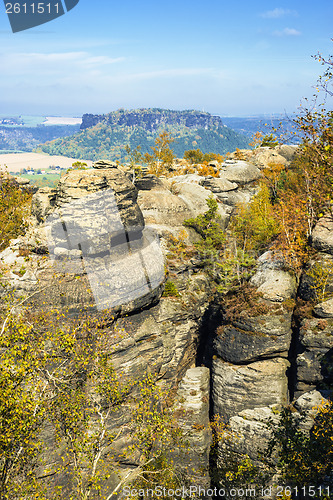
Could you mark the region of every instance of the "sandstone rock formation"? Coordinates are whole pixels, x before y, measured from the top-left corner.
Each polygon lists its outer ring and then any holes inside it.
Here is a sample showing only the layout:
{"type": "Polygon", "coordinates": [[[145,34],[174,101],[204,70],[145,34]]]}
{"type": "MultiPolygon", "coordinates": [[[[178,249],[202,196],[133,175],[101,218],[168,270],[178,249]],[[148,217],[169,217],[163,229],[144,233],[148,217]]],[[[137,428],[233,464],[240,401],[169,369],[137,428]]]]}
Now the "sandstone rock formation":
{"type": "MultiPolygon", "coordinates": [[[[107,310],[108,316],[102,326],[108,337],[107,351],[117,372],[140,381],[148,371],[156,376],[163,387],[175,390],[175,415],[188,438],[190,450],[184,472],[190,480],[207,487],[209,483],[209,450],[210,446],[209,411],[229,423],[232,435],[238,437],[219,444],[217,461],[222,464],[226,453],[247,454],[260,466],[260,452],[264,450],[270,438],[269,420],[276,421],[279,409],[294,397],[295,418],[305,415],[304,429],[309,429],[314,413],[313,406],[318,405],[333,382],[333,304],[327,297],[333,290],[331,241],[333,230],[327,218],[322,218],[314,231],[312,239],[314,248],[319,251],[308,264],[299,280],[287,271],[282,257],[267,252],[258,259],[256,270],[247,287],[215,300],[211,280],[202,272],[200,261],[194,257],[185,262],[181,256],[168,262],[167,238],[184,230],[183,221],[207,210],[206,198],[213,196],[218,202],[222,227],[226,227],[237,203],[248,202],[257,191],[262,169],[272,162],[287,164],[295,154],[295,147],[262,148],[255,153],[249,152],[245,159],[231,158],[224,163],[219,177],[204,177],[194,174],[176,176],[166,179],[146,174],[133,185],[129,176],[114,164],[105,161],[97,162],[93,170],[72,170],[63,177],[56,190],[40,189],[33,198],[33,214],[27,234],[11,243],[0,255],[0,262],[5,271],[1,282],[21,297],[31,296],[31,304],[40,311],[51,306],[67,314],[79,315],[83,309],[85,314],[98,315],[107,310]],[[149,226],[161,237],[163,272],[154,270],[155,259],[149,249],[159,242],[149,236],[149,226]],[[96,278],[112,287],[119,301],[105,302],[98,294],[99,284],[90,279],[94,270],[96,278]],[[298,323],[294,303],[299,299],[315,301],[307,317],[298,323]],[[128,273],[141,290],[138,297],[127,288],[128,283],[117,281],[120,274],[128,273]],[[326,268],[324,294],[317,289],[314,270],[326,268]],[[173,285],[174,295],[163,296],[165,263],[168,270],[168,279],[173,285]],[[116,262],[117,273],[112,275],[109,261],[116,262]],[[140,262],[131,260],[133,255],[140,255],[140,262]]],[[[125,425],[128,417],[125,406],[109,426],[125,425]]],[[[122,461],[122,477],[139,465],[139,456],[131,463],[122,461]]],[[[127,437],[122,436],[114,445],[115,453],[121,456],[127,437]]],[[[193,243],[197,236],[188,229],[187,241],[193,243]]],[[[181,451],[176,449],[175,456],[181,470],[181,451]]],[[[116,477],[110,480],[110,488],[117,484],[116,477]]],[[[45,441],[51,439],[46,428],[45,441]]]]}

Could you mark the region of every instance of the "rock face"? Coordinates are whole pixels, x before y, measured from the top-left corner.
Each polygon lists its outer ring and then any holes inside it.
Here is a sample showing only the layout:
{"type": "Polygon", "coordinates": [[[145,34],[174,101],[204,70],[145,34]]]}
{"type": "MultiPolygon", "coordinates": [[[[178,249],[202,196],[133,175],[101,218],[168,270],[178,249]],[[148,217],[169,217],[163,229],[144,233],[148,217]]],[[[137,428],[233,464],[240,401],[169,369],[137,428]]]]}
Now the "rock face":
{"type": "MultiPolygon", "coordinates": [[[[0,260],[7,269],[6,282],[19,295],[31,294],[31,306],[38,310],[60,310],[64,327],[71,316],[86,315],[103,319],[102,323],[108,340],[106,350],[117,373],[135,380],[141,380],[148,372],[154,374],[165,388],[175,390],[181,381],[177,402],[180,422],[189,440],[189,461],[184,465],[190,478],[194,467],[194,480],[207,487],[209,483],[208,468],[211,436],[209,426],[209,369],[195,368],[202,318],[207,308],[210,294],[209,279],[198,270],[177,274],[174,279],[178,290],[177,296],[161,297],[164,285],[164,256],[156,258],[158,240],[152,240],[137,201],[137,189],[117,167],[104,164],[93,170],[73,170],[63,177],[56,190],[42,190],[35,195],[33,205],[33,218],[27,235],[11,243],[11,247],[0,254],[0,260]],[[115,265],[116,271],[109,283],[115,288],[118,302],[105,303],[98,294],[98,284],[92,279],[101,278],[103,287],[108,280],[111,268],[98,274],[100,268],[106,265],[105,254],[115,265]],[[128,287],[131,282],[141,283],[137,276],[140,269],[145,290],[133,298],[128,287]],[[156,282],[152,273],[157,260],[162,263],[162,273],[156,282]],[[129,280],[124,283],[125,294],[121,295],[121,287],[114,287],[121,273],[129,280]],[[139,255],[138,261],[130,266],[129,259],[139,255]],[[191,399],[195,390],[198,395],[197,401],[191,399]],[[49,249],[50,258],[45,252],[49,249]],[[21,256],[22,248],[26,253],[21,256]]],[[[126,426],[128,414],[125,406],[108,425],[117,432],[117,426],[126,426]]],[[[128,443],[122,438],[114,443],[115,453],[120,455],[128,443]]],[[[42,438],[53,447],[51,429],[46,428],[42,438]]],[[[182,199],[174,195],[177,201],[186,208],[188,216],[193,215],[182,199]]],[[[112,489],[120,480],[115,476],[108,484],[112,489]]],[[[161,184],[154,177],[150,182],[161,190],[161,184]]],[[[55,463],[60,458],[50,454],[47,459],[55,463]]],[[[133,465],[123,463],[124,475],[133,465]]],[[[165,187],[165,203],[171,193],[165,187]]],[[[146,191],[154,195],[155,187],[146,191]]],[[[165,225],[171,221],[166,216],[165,225]]],[[[161,201],[158,194],[154,201],[161,201]]]]}
{"type": "Polygon", "coordinates": [[[249,284],[249,288],[242,289],[237,293],[226,298],[216,306],[220,311],[215,322],[219,326],[208,339],[206,350],[206,362],[212,359],[211,367],[213,412],[229,423],[230,439],[221,441],[218,448],[217,475],[224,466],[224,458],[235,454],[236,458],[243,453],[248,455],[256,462],[260,463],[259,454],[267,445],[270,437],[268,421],[280,407],[289,402],[288,373],[291,365],[288,359],[292,336],[291,322],[297,287],[296,279],[284,271],[284,262],[268,252],[259,258],[257,269],[249,284]]]}
{"type": "Polygon", "coordinates": [[[213,376],[213,387],[214,413],[218,414],[227,420],[246,409],[262,408],[274,404],[285,404],[288,400],[288,392],[286,371],[289,366],[289,362],[285,359],[279,358],[276,359],[259,361],[246,365],[232,365],[220,359],[214,360],[212,368],[213,376]]]}
{"type": "MultiPolygon", "coordinates": [[[[309,429],[313,413],[312,406],[319,403],[324,392],[333,382],[333,299],[325,300],[333,289],[331,239],[333,229],[322,219],[313,236],[313,246],[320,250],[306,268],[300,281],[287,272],[283,258],[267,252],[259,258],[256,271],[246,287],[212,302],[212,284],[194,257],[184,262],[181,255],[172,262],[164,258],[169,254],[165,244],[170,235],[177,236],[184,230],[183,221],[207,210],[206,199],[211,195],[218,201],[222,227],[226,227],[237,202],[248,202],[257,191],[257,182],[268,163],[289,162],[294,150],[262,148],[259,152],[249,153],[246,160],[232,159],[224,163],[220,177],[204,177],[194,174],[175,176],[168,179],[147,175],[133,182],[112,162],[98,161],[93,170],[73,170],[64,176],[56,190],[42,189],[35,194],[33,201],[33,218],[26,236],[11,242],[11,246],[0,254],[1,267],[7,269],[6,284],[20,296],[32,295],[31,304],[40,311],[51,306],[63,312],[64,316],[84,314],[100,317],[107,311],[108,315],[103,325],[107,338],[106,348],[116,372],[131,379],[142,380],[148,371],[157,377],[162,387],[173,390],[175,413],[189,443],[187,458],[183,460],[188,480],[207,488],[209,484],[209,451],[211,439],[209,411],[229,423],[231,434],[238,437],[218,445],[218,463],[222,465],[226,453],[247,454],[258,464],[270,437],[269,422],[290,399],[289,388],[295,393],[295,419],[304,413],[307,417],[304,429],[309,429]],[[317,299],[308,317],[296,325],[294,315],[295,299],[317,299]],[[165,262],[168,267],[168,279],[174,294],[163,296],[165,262]],[[318,289],[316,278],[318,269],[325,274],[325,291],[318,289]]],[[[128,417],[125,406],[109,424],[117,432],[117,426],[126,425],[128,417]]],[[[115,453],[121,455],[127,440],[123,436],[115,445],[115,453]]],[[[139,455],[132,464],[123,462],[124,475],[139,463],[139,455]]],[[[184,471],[180,448],[174,455],[180,470],[184,471]]],[[[51,442],[50,431],[45,429],[45,442],[51,442]]],[[[193,243],[196,235],[189,231],[188,240],[193,243]]]]}
{"type": "Polygon", "coordinates": [[[312,244],[315,249],[322,252],[333,254],[333,218],[327,215],[321,218],[315,227],[312,234],[312,244]]]}
{"type": "Polygon", "coordinates": [[[296,362],[297,364],[297,391],[310,391],[317,388],[323,388],[333,382],[333,319],[312,318],[303,320],[300,330],[299,339],[299,350],[301,351],[297,356],[296,362]]]}
{"type": "Polygon", "coordinates": [[[209,396],[210,382],[209,369],[205,367],[196,367],[188,370],[179,385],[177,392],[175,407],[180,416],[178,418],[179,423],[185,433],[186,438],[190,444],[190,451],[186,458],[191,464],[191,468],[190,479],[192,484],[199,485],[207,489],[210,485],[210,478],[208,465],[210,448],[212,440],[209,418],[209,396]]]}
{"type": "Polygon", "coordinates": [[[244,185],[259,180],[261,176],[261,173],[259,169],[250,163],[245,161],[239,160],[227,160],[222,166],[222,172],[220,175],[220,177],[224,178],[232,183],[236,183],[240,185],[244,185]]]}
{"type": "MultiPolygon", "coordinates": [[[[55,200],[55,207],[61,207],[73,200],[83,200],[88,194],[97,193],[104,194],[104,191],[112,192],[115,198],[115,200],[123,226],[130,231],[133,227],[137,230],[142,230],[144,226],[144,222],[142,214],[137,203],[137,192],[130,180],[116,167],[109,167],[96,170],[73,170],[61,178],[58,185],[55,200]]],[[[100,215],[97,210],[96,219],[100,215]]],[[[93,218],[89,222],[94,223],[93,218]]],[[[105,210],[104,205],[100,208],[105,210]]]]}

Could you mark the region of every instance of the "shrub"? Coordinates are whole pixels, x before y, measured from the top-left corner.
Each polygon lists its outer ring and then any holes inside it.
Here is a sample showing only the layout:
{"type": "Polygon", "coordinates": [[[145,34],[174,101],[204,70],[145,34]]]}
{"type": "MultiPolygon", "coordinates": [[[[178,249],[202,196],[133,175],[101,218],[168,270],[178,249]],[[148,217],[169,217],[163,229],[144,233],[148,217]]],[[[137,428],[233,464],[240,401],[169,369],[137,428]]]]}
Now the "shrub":
{"type": "Polygon", "coordinates": [[[275,216],[274,209],[270,199],[269,189],[266,184],[261,184],[259,191],[250,204],[238,206],[238,214],[233,220],[230,226],[231,231],[236,237],[238,245],[246,251],[254,250],[256,252],[260,252],[265,249],[272,240],[279,232],[279,224],[275,216]]]}
{"type": "Polygon", "coordinates": [[[175,284],[173,282],[169,281],[165,284],[165,288],[163,294],[164,297],[180,297],[180,295],[175,284]]]}
{"type": "Polygon", "coordinates": [[[0,242],[0,251],[8,246],[10,239],[16,238],[24,233],[27,227],[26,219],[30,213],[30,204],[32,196],[32,193],[19,187],[15,181],[0,173],[0,225],[1,229],[0,242]]]}

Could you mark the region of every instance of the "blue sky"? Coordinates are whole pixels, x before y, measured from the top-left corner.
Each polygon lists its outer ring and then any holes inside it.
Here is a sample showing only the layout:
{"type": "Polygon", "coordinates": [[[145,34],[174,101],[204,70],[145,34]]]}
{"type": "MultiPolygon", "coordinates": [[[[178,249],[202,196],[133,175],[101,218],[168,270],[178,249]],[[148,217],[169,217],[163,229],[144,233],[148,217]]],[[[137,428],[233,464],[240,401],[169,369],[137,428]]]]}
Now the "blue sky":
{"type": "Polygon", "coordinates": [[[198,109],[221,115],[238,116],[290,112],[295,111],[302,98],[314,94],[313,86],[322,68],[311,56],[319,52],[326,56],[333,53],[333,0],[274,1],[248,0],[183,0],[163,2],[154,2],[150,0],[80,0],[79,4],[64,16],[36,28],[12,34],[3,1],[0,5],[0,114],[34,114],[80,116],[84,113],[105,113],[120,108],[157,107],[175,109],[198,109]]]}

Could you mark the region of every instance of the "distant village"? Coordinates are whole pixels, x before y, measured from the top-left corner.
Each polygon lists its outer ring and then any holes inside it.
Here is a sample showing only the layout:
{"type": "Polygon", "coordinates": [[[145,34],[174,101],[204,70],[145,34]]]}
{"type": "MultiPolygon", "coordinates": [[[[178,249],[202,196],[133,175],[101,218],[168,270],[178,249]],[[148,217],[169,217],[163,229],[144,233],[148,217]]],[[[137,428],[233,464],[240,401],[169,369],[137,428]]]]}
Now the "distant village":
{"type": "Polygon", "coordinates": [[[57,166],[50,166],[48,170],[42,169],[35,169],[28,167],[27,169],[23,168],[20,173],[22,174],[31,175],[38,175],[47,174],[45,175],[52,174],[57,174],[62,173],[60,172],[68,169],[63,167],[57,166]]]}

